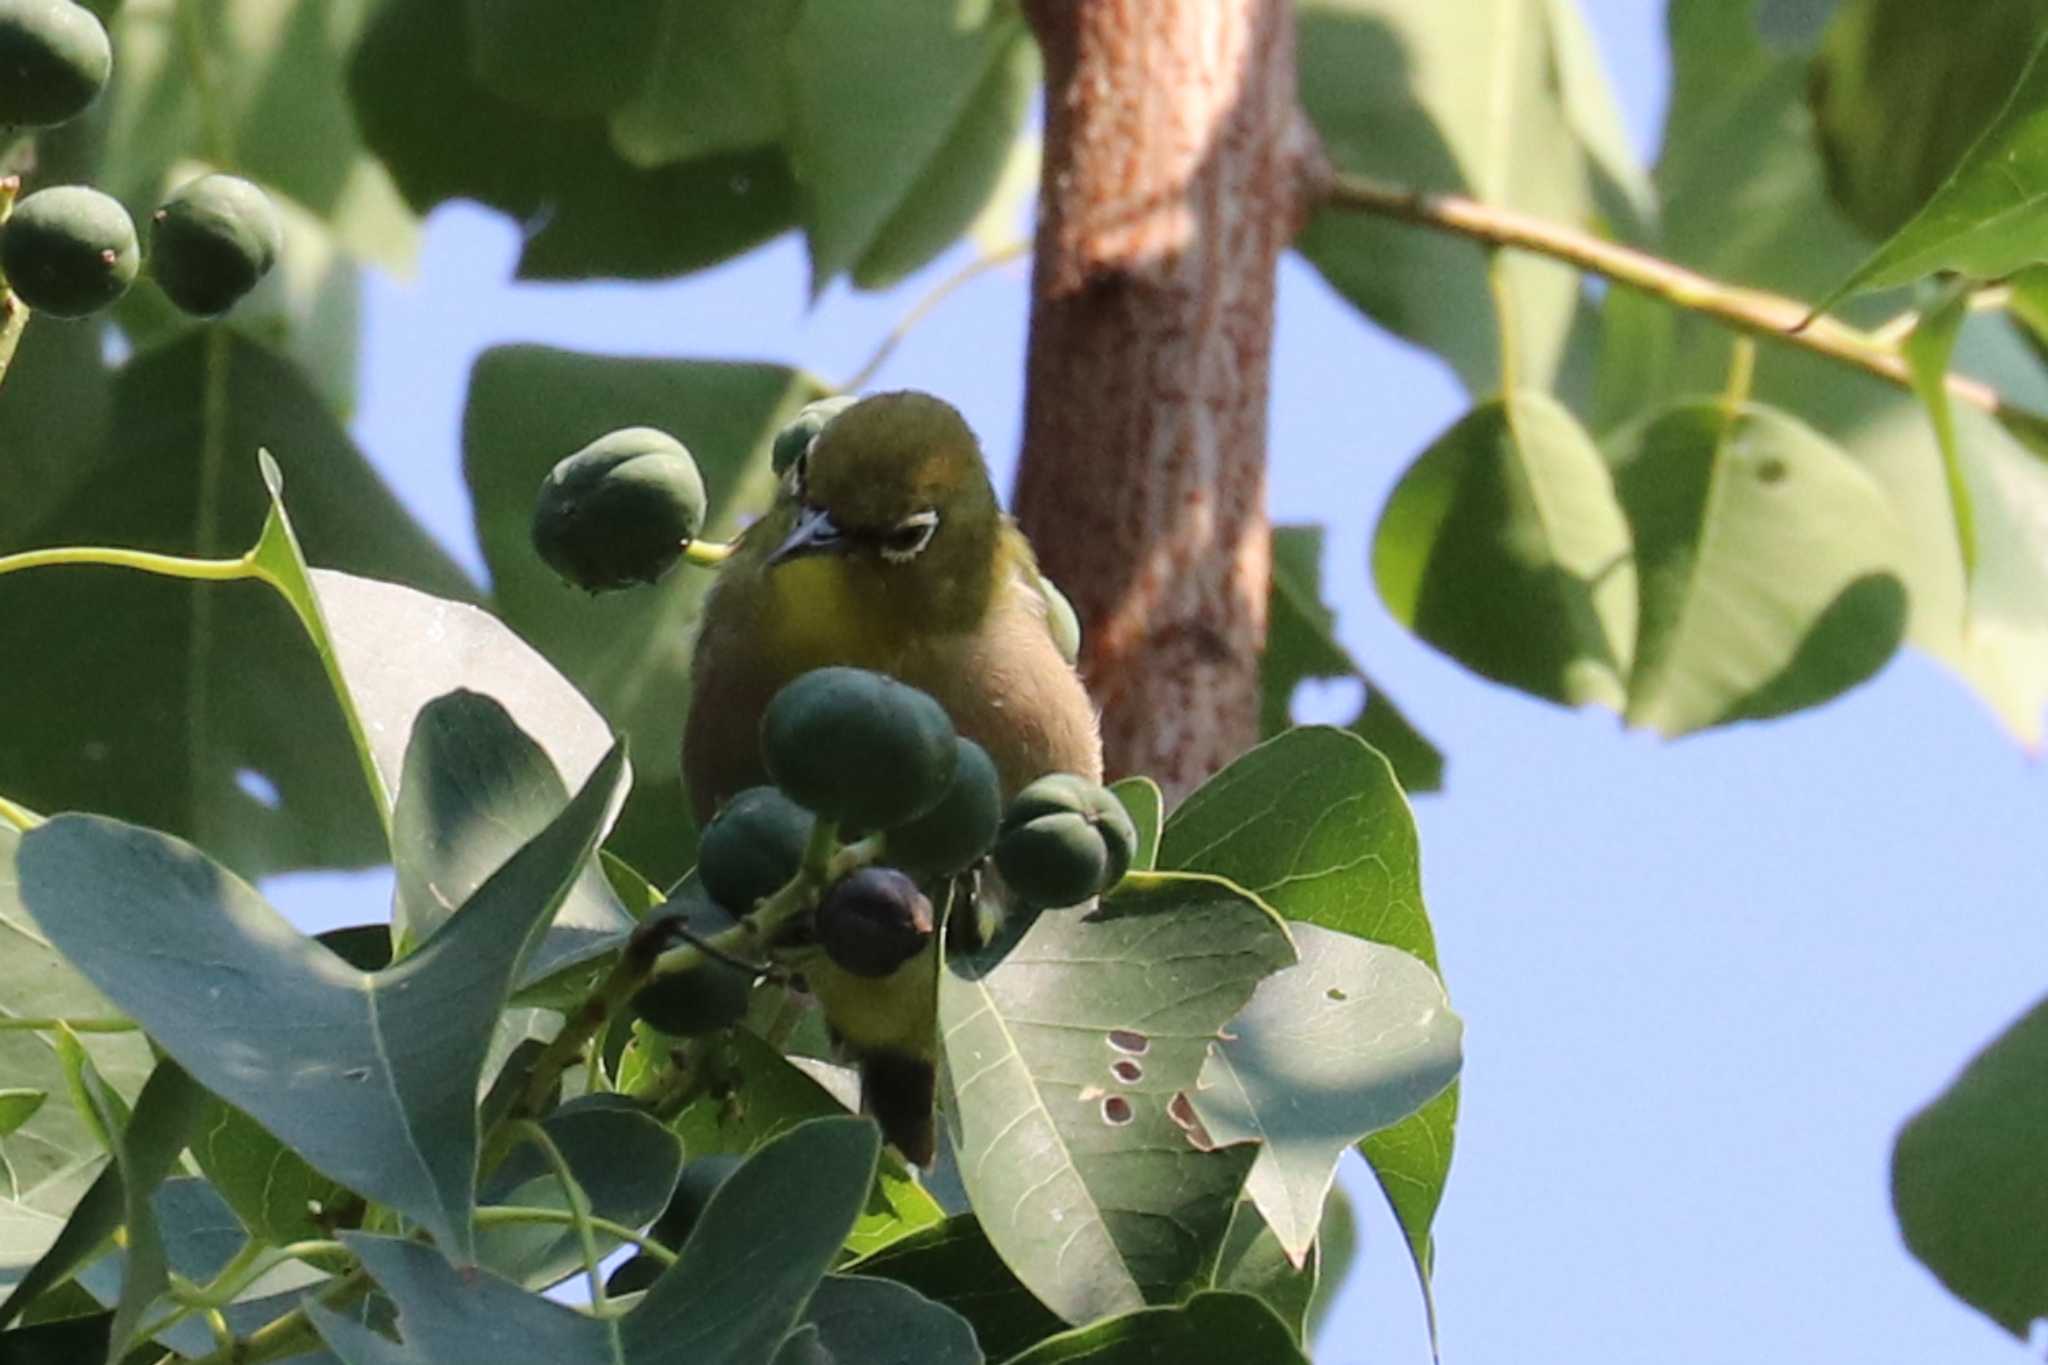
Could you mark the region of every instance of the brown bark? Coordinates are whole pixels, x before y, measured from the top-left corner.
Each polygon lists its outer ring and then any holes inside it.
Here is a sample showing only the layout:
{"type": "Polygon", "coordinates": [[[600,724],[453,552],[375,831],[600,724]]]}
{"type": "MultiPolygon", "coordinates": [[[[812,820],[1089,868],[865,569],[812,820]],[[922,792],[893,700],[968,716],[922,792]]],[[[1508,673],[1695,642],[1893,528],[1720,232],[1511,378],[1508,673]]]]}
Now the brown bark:
{"type": "Polygon", "coordinates": [[[1047,104],[1042,205],[1035,254],[1025,433],[1015,507],[1048,572],[1072,598],[1083,623],[1082,671],[1102,711],[1109,772],[1152,774],[1176,798],[1255,740],[1269,573],[1264,449],[1276,260],[1296,225],[1303,144],[1296,115],[1292,9],[1289,0],[1025,0],[1047,64],[1047,104]]]}

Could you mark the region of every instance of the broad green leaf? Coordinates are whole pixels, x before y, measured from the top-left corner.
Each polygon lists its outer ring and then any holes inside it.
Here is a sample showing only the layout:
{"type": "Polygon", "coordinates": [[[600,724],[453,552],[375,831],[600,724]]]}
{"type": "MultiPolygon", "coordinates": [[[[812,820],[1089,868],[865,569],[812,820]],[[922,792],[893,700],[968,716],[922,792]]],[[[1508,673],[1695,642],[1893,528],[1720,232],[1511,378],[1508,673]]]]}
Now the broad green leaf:
{"type": "Polygon", "coordinates": [[[1870,676],[1891,656],[1905,630],[1906,598],[1900,575],[1902,535],[1880,488],[1836,447],[1805,425],[1775,410],[1703,400],[1670,408],[1627,438],[1616,456],[1615,482],[1634,539],[1640,595],[1640,621],[1627,721],[1672,736],[1735,720],[1766,717],[1818,704],[1870,676]]]}
{"type": "Polygon", "coordinates": [[[971,1322],[981,1347],[992,1360],[1004,1361],[1040,1340],[1063,1331],[1065,1326],[1019,1281],[989,1243],[973,1214],[961,1214],[909,1236],[847,1267],[848,1274],[879,1277],[907,1285],[930,1300],[950,1307],[971,1322]]]}
{"type": "MultiPolygon", "coordinates": [[[[416,715],[395,802],[393,844],[396,884],[392,932],[407,947],[426,939],[528,840],[536,836],[569,800],[562,778],[543,748],[517,726],[500,702],[479,693],[459,689],[427,704],[416,715]]],[[[587,961],[624,941],[634,924],[594,861],[583,868],[559,912],[521,966],[519,983],[526,986],[587,961]]]]}
{"type": "Polygon", "coordinates": [[[565,6],[554,0],[467,0],[466,12],[471,74],[490,94],[555,118],[604,114],[621,105],[653,69],[651,57],[664,0],[605,0],[602,4],[565,6]]]}
{"type": "Polygon", "coordinates": [[[8,1086],[0,1089],[0,1137],[4,1137],[22,1127],[42,1106],[49,1099],[46,1091],[8,1086]]]}
{"type": "Polygon", "coordinates": [[[25,543],[29,532],[60,506],[71,489],[89,477],[97,464],[111,454],[105,439],[110,420],[113,373],[101,357],[105,326],[96,322],[69,322],[42,317],[24,331],[0,389],[0,442],[11,493],[0,505],[0,545],[10,551],[25,543]]]}
{"type": "Polygon", "coordinates": [[[1110,789],[1129,815],[1138,834],[1138,842],[1129,865],[1139,871],[1151,870],[1155,865],[1163,818],[1164,799],[1160,788],[1152,779],[1142,776],[1126,777],[1110,785],[1110,789]]]}
{"type": "Polygon", "coordinates": [[[318,1217],[349,1197],[342,1187],[307,1165],[303,1158],[243,1111],[212,1096],[192,1134],[191,1149],[196,1163],[250,1233],[276,1245],[327,1236],[318,1217]]]}
{"type": "Polygon", "coordinates": [[[1320,1237],[1311,1248],[1304,1264],[1297,1268],[1251,1199],[1241,1196],[1235,1203],[1229,1230],[1212,1285],[1214,1289],[1250,1295],[1265,1303],[1287,1326],[1295,1340],[1306,1346],[1310,1306],[1320,1282],[1323,1255],[1320,1237]]]}
{"type": "Polygon", "coordinates": [[[1923,313],[1900,348],[1909,367],[1914,392],[1926,408],[1941,455],[1965,578],[1970,576],[1977,558],[1973,507],[1956,435],[1952,403],[1947,387],[1949,369],[1968,306],[1968,285],[1962,281],[1952,281],[1923,313]]]}
{"type": "Polygon", "coordinates": [[[1273,527],[1267,640],[1261,659],[1260,733],[1270,739],[1291,725],[1291,704],[1297,688],[1307,679],[1356,679],[1364,688],[1364,704],[1347,726],[1387,756],[1407,792],[1433,792],[1442,786],[1443,756],[1377,687],[1336,639],[1334,612],[1321,600],[1322,527],[1310,525],[1273,527]]]}
{"type": "Polygon", "coordinates": [[[1452,1014],[1435,971],[1405,952],[1302,923],[1293,929],[1300,961],[1265,980],[1206,1061],[1193,1102],[1211,1137],[1219,1142],[1257,1141],[1261,1146],[1245,1187],[1295,1265],[1303,1265],[1315,1238],[1340,1157],[1353,1142],[1408,1117],[1452,1083],[1461,1063],[1462,1023],[1452,1014]]]}
{"type": "Polygon", "coordinates": [[[1141,1309],[1050,1338],[1011,1360],[1007,1365],[1061,1365],[1065,1362],[1084,1362],[1088,1365],[1153,1365],[1166,1360],[1178,1365],[1237,1365],[1254,1360],[1263,1365],[1308,1365],[1308,1360],[1282,1320],[1261,1300],[1244,1294],[1212,1291],[1197,1294],[1181,1305],[1141,1309]]]}
{"type": "Polygon", "coordinates": [[[1145,873],[1129,877],[1092,912],[1042,913],[1028,928],[969,958],[950,960],[941,974],[939,1004],[945,1107],[964,1184],[990,1242],[1032,1292],[1069,1323],[1179,1297],[1209,1277],[1226,1230],[1230,1204],[1254,1155],[1249,1148],[1207,1150],[1187,1102],[1212,1042],[1262,978],[1294,959],[1286,931],[1270,910],[1226,880],[1193,874],[1145,873]]]}
{"type": "Polygon", "coordinates": [[[1847,0],[1835,7],[1814,60],[1808,94],[1831,193],[1846,215],[1871,238],[1884,239],[1900,229],[1945,181],[2005,103],[2042,34],[2043,9],[2035,0],[1973,0],[1967,22],[1956,22],[1956,13],[1912,0],[1847,0]]]}
{"type": "MultiPolygon", "coordinates": [[[[387,854],[374,804],[362,790],[361,766],[321,665],[289,610],[258,583],[194,584],[105,569],[63,568],[0,577],[0,611],[21,643],[0,675],[0,704],[15,721],[0,731],[0,790],[39,810],[94,809],[187,838],[249,876],[308,865],[347,866],[383,861],[387,854]]],[[[275,445],[292,474],[294,511],[309,556],[337,568],[462,596],[472,591],[462,575],[389,493],[296,370],[261,348],[217,328],[136,357],[117,376],[105,455],[64,500],[30,525],[8,525],[3,551],[64,544],[132,546],[200,556],[232,556],[255,540],[269,506],[264,487],[247,472],[259,444],[275,445]]],[[[409,667],[422,653],[416,638],[402,643],[409,667]]]]}
{"type": "Polygon", "coordinates": [[[463,0],[407,0],[378,9],[355,49],[349,67],[349,91],[364,141],[383,158],[407,202],[420,211],[450,199],[473,198],[515,218],[526,232],[518,271],[522,278],[657,278],[698,270],[748,250],[796,223],[796,190],[782,152],[776,147],[717,154],[651,169],[636,168],[615,153],[603,118],[552,119],[492,95],[472,79],[463,0]]]}
{"type": "Polygon", "coordinates": [[[2041,1002],[1973,1058],[1955,1081],[1904,1125],[1894,1148],[1891,1173],[1892,1199],[1906,1245],[1949,1289],[2025,1342],[2032,1324],[2048,1314],[2048,1157],[2040,1138],[2048,1128],[2048,1002],[2041,1002]]]}
{"type": "Polygon", "coordinates": [[[628,163],[645,168],[707,155],[763,147],[781,140],[788,120],[785,84],[786,48],[801,0],[758,0],[745,4],[703,4],[695,0],[665,0],[646,79],[610,115],[611,144],[628,163]]]}
{"type": "Polygon", "coordinates": [[[878,0],[867,5],[805,4],[788,46],[791,158],[802,190],[803,218],[811,256],[813,294],[849,270],[863,287],[886,285],[957,238],[995,189],[1035,84],[1036,58],[1022,14],[1007,6],[936,6],[917,0],[878,0]]]}
{"type": "MultiPolygon", "coordinates": [[[[591,1095],[572,1101],[541,1121],[584,1192],[592,1214],[627,1226],[643,1227],[653,1222],[666,1206],[682,1166],[683,1146],[666,1128],[623,1095],[591,1095]]],[[[573,1225],[504,1223],[480,1227],[475,1251],[480,1265],[535,1290],[553,1284],[583,1266],[581,1242],[573,1225]]],[[[569,1200],[548,1160],[529,1141],[516,1148],[490,1176],[478,1193],[479,1206],[512,1205],[568,1211],[569,1200]]],[[[607,1253],[618,1243],[602,1231],[595,1234],[600,1250],[607,1253]]]]}
{"type": "MultiPolygon", "coordinates": [[[[1557,221],[1585,225],[1599,212],[1601,191],[1624,181],[1639,182],[1612,127],[1611,99],[1580,23],[1561,23],[1552,0],[1483,0],[1479,3],[1425,6],[1394,0],[1307,0],[1298,7],[1300,97],[1336,167],[1416,189],[1457,192],[1557,221]]],[[[1567,268],[1526,256],[1489,255],[1466,243],[1333,207],[1317,214],[1297,241],[1301,250],[1338,291],[1384,326],[1441,354],[1475,394],[1513,384],[1545,389],[1558,374],[1578,303],[1578,276],[1567,268]]]]}
{"type": "Polygon", "coordinates": [[[892,1280],[844,1275],[828,1275],[819,1285],[805,1310],[804,1323],[815,1329],[831,1360],[851,1362],[897,1361],[919,1365],[981,1365],[985,1357],[970,1323],[958,1313],[892,1280]]]}
{"type": "Polygon", "coordinates": [[[1636,624],[1637,588],[1629,535],[1604,460],[1572,415],[1546,395],[1525,391],[1478,405],[1432,444],[1404,474],[1382,513],[1371,554],[1381,598],[1398,621],[1475,672],[1551,701],[1623,709],[1636,624]]]}
{"type": "Polygon", "coordinates": [[[106,1358],[111,1311],[83,1316],[69,1317],[0,1331],[0,1358],[12,1365],[72,1365],[106,1358]]]}
{"type": "Polygon", "coordinates": [[[671,432],[690,447],[712,495],[705,536],[728,537],[771,502],[775,486],[767,450],[774,433],[802,405],[824,392],[814,379],[782,366],[624,359],[518,345],[487,350],[473,369],[463,428],[464,472],[475,510],[477,532],[503,619],[550,658],[631,742],[639,781],[613,846],[631,863],[665,885],[688,866],[691,845],[678,834],[691,826],[679,772],[680,735],[688,697],[688,664],[693,624],[713,573],[684,564],[658,585],[592,597],[562,582],[531,549],[531,518],[536,489],[554,463],[611,429],[644,424],[671,432]]]}
{"type": "MultiPolygon", "coordinates": [[[[0,1132],[0,1293],[5,1293],[51,1248],[72,1211],[105,1167],[107,1155],[86,1116],[60,1098],[16,1117],[9,1131],[0,1132]]],[[[90,1021],[120,1019],[119,1011],[53,948],[31,920],[18,898],[15,857],[19,833],[0,823],[0,1018],[90,1021]]],[[[66,1094],[66,1075],[50,1031],[9,1028],[0,1031],[0,1076],[18,1093],[66,1094]]],[[[133,1099],[151,1073],[153,1060],[140,1033],[81,1033],[82,1042],[105,1081],[122,1097],[133,1099]]]]}
{"type": "Polygon", "coordinates": [[[1604,68],[1599,47],[1579,0],[1548,0],[1546,15],[1556,69],[1557,95],[1565,118],[1585,157],[1596,206],[1622,237],[1644,236],[1655,218],[1655,196],[1648,172],[1637,155],[1614,87],[1604,68]]]}
{"type": "Polygon", "coordinates": [[[1937,271],[1952,271],[1978,280],[1998,278],[2048,258],[2043,242],[2048,219],[2048,55],[2048,43],[2038,42],[2009,99],[1946,180],[1912,218],[1830,292],[1818,307],[1824,308],[1851,294],[1904,284],[1937,271]]]}
{"type": "MultiPolygon", "coordinates": [[[[1308,1305],[1305,1341],[1315,1340],[1343,1291],[1359,1250],[1355,1209],[1347,1189],[1340,1183],[1333,1188],[1324,1209],[1321,1227],[1314,1251],[1316,1275],[1308,1305]]],[[[1433,1347],[1436,1339],[1433,1303],[1429,1303],[1430,1329],[1433,1347]]]]}
{"type": "Polygon", "coordinates": [[[18,859],[22,900],[50,940],[208,1088],[250,1114],[331,1178],[416,1220],[454,1254],[468,1256],[478,1134],[475,1098],[491,1035],[525,946],[560,903],[590,855],[616,800],[624,756],[615,749],[556,821],[490,878],[441,931],[410,957],[382,973],[362,973],[295,931],[248,886],[179,841],[98,817],[60,816],[22,837],[18,859]]]}

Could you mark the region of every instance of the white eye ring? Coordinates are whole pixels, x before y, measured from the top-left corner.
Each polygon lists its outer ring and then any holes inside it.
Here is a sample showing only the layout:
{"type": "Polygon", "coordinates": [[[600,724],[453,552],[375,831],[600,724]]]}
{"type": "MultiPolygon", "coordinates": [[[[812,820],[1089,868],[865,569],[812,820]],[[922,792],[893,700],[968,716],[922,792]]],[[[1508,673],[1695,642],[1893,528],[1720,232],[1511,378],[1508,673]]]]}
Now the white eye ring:
{"type": "Polygon", "coordinates": [[[939,516],[935,509],[926,509],[909,515],[884,534],[879,546],[880,555],[887,561],[894,563],[906,562],[922,552],[929,543],[939,522],[939,516]]]}

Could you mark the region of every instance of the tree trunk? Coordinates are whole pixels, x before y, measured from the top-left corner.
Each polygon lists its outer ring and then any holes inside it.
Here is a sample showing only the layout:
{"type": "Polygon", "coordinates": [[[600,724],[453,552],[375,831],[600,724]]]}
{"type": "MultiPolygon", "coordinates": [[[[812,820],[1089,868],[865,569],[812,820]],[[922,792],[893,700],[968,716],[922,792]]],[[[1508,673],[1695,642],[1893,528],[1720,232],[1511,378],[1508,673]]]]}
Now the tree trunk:
{"type": "Polygon", "coordinates": [[[1082,672],[1102,710],[1110,774],[1148,773],[1176,799],[1256,739],[1259,657],[1264,639],[1271,550],[1265,508],[1264,448],[1276,261],[1298,222],[1301,165],[1308,149],[1297,114],[1291,0],[1025,0],[1047,64],[1047,103],[1042,201],[1035,253],[1025,432],[1015,507],[1048,572],[1072,598],[1083,624],[1082,672]]]}

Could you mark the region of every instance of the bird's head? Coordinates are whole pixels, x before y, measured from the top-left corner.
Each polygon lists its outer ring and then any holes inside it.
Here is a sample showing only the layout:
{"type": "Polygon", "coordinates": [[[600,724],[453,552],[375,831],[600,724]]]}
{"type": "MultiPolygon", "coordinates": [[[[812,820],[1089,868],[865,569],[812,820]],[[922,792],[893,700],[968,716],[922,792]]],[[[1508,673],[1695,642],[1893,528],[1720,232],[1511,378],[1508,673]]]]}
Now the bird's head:
{"type": "Polygon", "coordinates": [[[824,556],[893,599],[945,616],[978,614],[990,597],[999,550],[1001,514],[978,443],[962,416],[946,402],[918,391],[873,395],[839,413],[786,471],[779,542],[767,553],[769,569],[824,556]]]}

